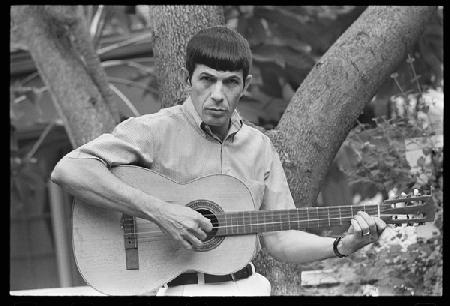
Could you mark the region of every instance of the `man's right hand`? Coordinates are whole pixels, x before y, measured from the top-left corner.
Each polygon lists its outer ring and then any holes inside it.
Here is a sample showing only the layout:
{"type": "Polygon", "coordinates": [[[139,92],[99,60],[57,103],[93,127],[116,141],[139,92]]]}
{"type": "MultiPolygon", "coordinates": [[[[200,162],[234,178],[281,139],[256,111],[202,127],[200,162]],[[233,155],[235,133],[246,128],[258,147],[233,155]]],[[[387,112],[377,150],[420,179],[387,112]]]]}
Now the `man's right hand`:
{"type": "Polygon", "coordinates": [[[192,249],[193,246],[199,247],[201,244],[201,240],[205,240],[207,236],[206,232],[212,231],[212,223],[205,217],[191,208],[167,203],[163,203],[158,207],[157,212],[154,216],[154,221],[158,224],[162,231],[169,235],[173,239],[181,244],[181,246],[187,249],[192,249]]]}

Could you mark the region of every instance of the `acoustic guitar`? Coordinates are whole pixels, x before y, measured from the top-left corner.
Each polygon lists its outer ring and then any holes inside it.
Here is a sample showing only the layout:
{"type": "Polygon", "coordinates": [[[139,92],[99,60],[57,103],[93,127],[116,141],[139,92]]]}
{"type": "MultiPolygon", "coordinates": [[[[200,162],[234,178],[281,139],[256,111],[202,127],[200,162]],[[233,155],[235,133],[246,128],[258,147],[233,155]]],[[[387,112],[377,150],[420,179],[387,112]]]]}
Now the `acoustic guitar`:
{"type": "Polygon", "coordinates": [[[112,168],[112,173],[129,185],[161,199],[172,205],[184,205],[190,207],[211,220],[213,229],[200,247],[190,250],[181,247],[164,233],[153,222],[95,206],[75,200],[73,208],[73,248],[77,266],[84,280],[95,289],[107,295],[145,295],[187,271],[197,271],[211,274],[222,275],[235,272],[245,266],[256,254],[258,233],[273,231],[298,230],[306,230],[312,228],[324,228],[340,225],[350,225],[350,218],[360,210],[379,217],[389,224],[414,223],[422,223],[434,220],[434,207],[431,196],[427,195],[385,201],[381,204],[299,208],[290,210],[256,210],[249,190],[243,182],[231,176],[219,174],[202,177],[185,184],[180,184],[149,169],[129,165],[112,168]],[[402,207],[394,207],[399,203],[404,203],[402,207]]]}

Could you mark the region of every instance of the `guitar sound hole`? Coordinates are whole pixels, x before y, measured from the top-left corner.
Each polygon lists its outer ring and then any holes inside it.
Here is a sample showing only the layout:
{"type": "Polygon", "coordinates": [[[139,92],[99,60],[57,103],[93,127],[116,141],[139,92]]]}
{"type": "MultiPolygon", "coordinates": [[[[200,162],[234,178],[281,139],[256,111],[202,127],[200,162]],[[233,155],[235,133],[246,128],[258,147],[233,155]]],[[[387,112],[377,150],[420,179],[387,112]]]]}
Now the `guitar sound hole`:
{"type": "Polygon", "coordinates": [[[206,242],[213,238],[217,232],[217,228],[219,224],[219,223],[216,216],[210,211],[205,209],[200,209],[196,211],[200,213],[203,215],[203,216],[209,219],[213,226],[213,229],[209,232],[207,232],[207,238],[203,241],[206,242]]]}
{"type": "Polygon", "coordinates": [[[191,208],[200,213],[211,221],[213,228],[210,232],[207,233],[207,238],[202,241],[202,245],[199,247],[195,247],[195,251],[208,251],[213,249],[220,245],[225,238],[224,236],[215,236],[218,230],[219,222],[216,216],[217,213],[222,213],[223,211],[221,207],[217,204],[211,201],[203,199],[199,199],[191,202],[186,205],[191,208]]]}

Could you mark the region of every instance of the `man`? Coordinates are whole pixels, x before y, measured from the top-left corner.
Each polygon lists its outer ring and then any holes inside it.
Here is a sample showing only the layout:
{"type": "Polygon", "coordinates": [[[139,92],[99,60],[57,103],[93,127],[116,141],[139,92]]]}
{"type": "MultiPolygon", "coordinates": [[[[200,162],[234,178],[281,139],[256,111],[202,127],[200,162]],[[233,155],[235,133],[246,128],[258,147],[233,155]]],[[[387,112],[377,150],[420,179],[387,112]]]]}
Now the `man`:
{"type": "MultiPolygon", "coordinates": [[[[213,27],[202,30],[192,37],[186,48],[186,66],[187,80],[190,85],[190,95],[183,104],[161,110],[157,113],[129,119],[119,124],[112,133],[107,133],[71,152],[60,161],[52,173],[52,180],[83,201],[106,208],[119,210],[127,214],[155,222],[168,237],[177,241],[187,249],[198,246],[212,228],[209,220],[190,208],[172,205],[125,184],[111,173],[108,168],[123,164],[134,164],[152,169],[180,183],[184,183],[203,176],[220,173],[234,176],[244,182],[252,193],[256,210],[291,209],[295,207],[279,157],[268,137],[256,129],[243,124],[235,108],[253,78],[250,74],[252,55],[247,41],[239,34],[225,27],[213,27]]],[[[367,244],[376,241],[387,225],[378,218],[373,218],[363,212],[359,212],[351,221],[351,225],[347,233],[339,240],[294,230],[264,233],[260,237],[262,246],[274,257],[281,261],[299,263],[347,255],[367,244]]],[[[198,273],[193,281],[183,283],[183,277],[175,279],[159,291],[158,295],[270,295],[270,285],[264,277],[253,271],[244,270],[210,284],[206,280],[212,278],[198,273]]]]}

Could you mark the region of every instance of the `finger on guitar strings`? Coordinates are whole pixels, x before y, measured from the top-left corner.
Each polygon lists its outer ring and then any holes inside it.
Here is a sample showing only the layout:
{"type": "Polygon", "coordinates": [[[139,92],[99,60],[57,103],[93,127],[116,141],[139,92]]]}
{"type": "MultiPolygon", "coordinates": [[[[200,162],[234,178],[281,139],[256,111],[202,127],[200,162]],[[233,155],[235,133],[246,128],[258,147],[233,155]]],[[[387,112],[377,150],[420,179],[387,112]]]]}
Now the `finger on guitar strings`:
{"type": "Polygon", "coordinates": [[[199,228],[206,232],[208,232],[212,230],[213,228],[213,226],[210,220],[202,215],[202,218],[198,221],[200,221],[199,228]]]}
{"type": "Polygon", "coordinates": [[[192,249],[193,245],[195,247],[200,247],[202,244],[201,240],[198,238],[188,230],[186,230],[182,236],[183,236],[185,241],[187,241],[190,245],[192,249]]]}
{"type": "Polygon", "coordinates": [[[364,237],[364,236],[368,236],[370,234],[370,230],[369,226],[366,221],[361,215],[358,214],[354,216],[354,220],[358,223],[359,227],[361,230],[360,235],[364,237]]]}
{"type": "Polygon", "coordinates": [[[353,226],[353,234],[354,234],[358,236],[362,236],[362,230],[357,221],[353,218],[349,221],[351,221],[351,225],[353,226]]]}
{"type": "MultiPolygon", "coordinates": [[[[358,215],[361,216],[368,225],[369,227],[369,233],[373,233],[371,234],[377,233],[377,229],[376,224],[373,218],[365,212],[364,211],[360,211],[359,210],[358,215]]],[[[362,231],[365,233],[366,233],[366,231],[362,231]]]]}
{"type": "Polygon", "coordinates": [[[207,238],[207,234],[199,227],[195,229],[189,229],[190,232],[195,235],[198,239],[203,240],[207,238]]]}
{"type": "Polygon", "coordinates": [[[387,226],[387,224],[381,219],[377,217],[374,217],[374,220],[377,228],[377,232],[380,237],[382,233],[383,233],[387,226]]]}

